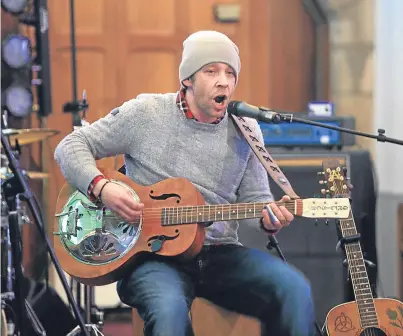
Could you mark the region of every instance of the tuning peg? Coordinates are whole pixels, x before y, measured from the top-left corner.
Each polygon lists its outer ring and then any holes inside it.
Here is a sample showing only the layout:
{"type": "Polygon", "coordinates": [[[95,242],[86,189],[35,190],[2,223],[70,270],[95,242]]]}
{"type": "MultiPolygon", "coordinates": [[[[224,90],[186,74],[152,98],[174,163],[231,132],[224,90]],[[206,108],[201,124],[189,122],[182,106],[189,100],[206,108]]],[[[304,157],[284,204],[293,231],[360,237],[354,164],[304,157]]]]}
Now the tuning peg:
{"type": "Polygon", "coordinates": [[[318,176],[326,174],[323,172],[317,172],[317,174],[318,176]]]}
{"type": "Polygon", "coordinates": [[[321,180],[320,179],[319,184],[326,184],[329,182],[327,181],[321,180]]]}
{"type": "Polygon", "coordinates": [[[327,218],[325,221],[325,225],[329,225],[329,220],[327,218]]]}
{"type": "Polygon", "coordinates": [[[329,190],[325,189],[321,189],[321,193],[325,195],[329,193],[329,190]]]}
{"type": "Polygon", "coordinates": [[[318,226],[318,219],[315,219],[314,224],[316,226],[318,226]]]}

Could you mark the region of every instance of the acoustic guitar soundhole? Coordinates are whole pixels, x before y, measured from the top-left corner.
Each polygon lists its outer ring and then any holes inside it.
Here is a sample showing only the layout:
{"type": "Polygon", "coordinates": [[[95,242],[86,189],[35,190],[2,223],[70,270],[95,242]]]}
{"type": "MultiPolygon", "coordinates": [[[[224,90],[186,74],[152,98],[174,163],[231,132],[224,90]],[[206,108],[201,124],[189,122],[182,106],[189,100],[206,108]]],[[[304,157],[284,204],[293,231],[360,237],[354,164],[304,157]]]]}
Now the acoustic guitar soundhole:
{"type": "Polygon", "coordinates": [[[387,336],[387,334],[379,328],[371,327],[362,331],[359,335],[362,336],[387,336]]]}

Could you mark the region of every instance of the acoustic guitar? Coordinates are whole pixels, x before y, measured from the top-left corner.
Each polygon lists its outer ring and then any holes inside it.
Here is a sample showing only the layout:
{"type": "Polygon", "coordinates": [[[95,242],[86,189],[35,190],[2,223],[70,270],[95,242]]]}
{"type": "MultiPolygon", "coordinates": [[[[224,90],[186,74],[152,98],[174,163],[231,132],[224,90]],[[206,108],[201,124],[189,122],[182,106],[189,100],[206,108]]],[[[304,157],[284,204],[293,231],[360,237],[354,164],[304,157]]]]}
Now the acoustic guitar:
{"type": "MultiPolygon", "coordinates": [[[[403,335],[403,303],[397,300],[386,298],[374,298],[372,292],[361,248],[359,241],[359,237],[351,209],[348,218],[339,220],[342,237],[347,260],[349,273],[355,298],[355,301],[341,304],[331,309],[327,315],[325,324],[327,335],[332,336],[377,336],[383,335],[394,336],[403,335]]],[[[345,170],[340,165],[338,160],[330,159],[323,162],[324,183],[327,184],[327,192],[335,199],[340,197],[344,199],[349,197],[350,191],[346,182],[345,170]]]]}
{"type": "MultiPolygon", "coordinates": [[[[127,189],[135,200],[144,204],[144,209],[141,217],[137,223],[127,223],[105,207],[93,203],[81,192],[65,184],[59,194],[53,232],[55,252],[63,269],[80,282],[89,285],[104,285],[117,281],[139,256],[144,253],[155,253],[160,255],[181,258],[191,258],[198,254],[204,243],[206,225],[211,222],[255,218],[260,218],[265,203],[247,203],[206,205],[202,195],[191,182],[183,178],[170,178],[148,186],[142,186],[135,183],[127,176],[117,171],[104,172],[106,177],[127,189]]],[[[341,199],[308,198],[295,200],[282,204],[296,216],[312,218],[347,218],[350,208],[349,198],[341,199]]]]}

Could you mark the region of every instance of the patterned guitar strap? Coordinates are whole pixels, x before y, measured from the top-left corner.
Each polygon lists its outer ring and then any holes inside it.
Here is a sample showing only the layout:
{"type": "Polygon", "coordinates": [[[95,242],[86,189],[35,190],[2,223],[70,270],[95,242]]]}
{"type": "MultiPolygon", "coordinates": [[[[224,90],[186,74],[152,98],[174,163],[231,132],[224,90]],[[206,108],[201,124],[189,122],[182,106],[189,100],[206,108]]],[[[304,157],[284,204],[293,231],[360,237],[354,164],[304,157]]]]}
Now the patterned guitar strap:
{"type": "Polygon", "coordinates": [[[235,123],[243,134],[248,143],[256,155],[271,177],[276,184],[292,199],[296,199],[300,198],[294,191],[290,184],[288,180],[283,173],[274,160],[267,151],[265,147],[243,118],[232,114],[231,115],[235,123]]]}

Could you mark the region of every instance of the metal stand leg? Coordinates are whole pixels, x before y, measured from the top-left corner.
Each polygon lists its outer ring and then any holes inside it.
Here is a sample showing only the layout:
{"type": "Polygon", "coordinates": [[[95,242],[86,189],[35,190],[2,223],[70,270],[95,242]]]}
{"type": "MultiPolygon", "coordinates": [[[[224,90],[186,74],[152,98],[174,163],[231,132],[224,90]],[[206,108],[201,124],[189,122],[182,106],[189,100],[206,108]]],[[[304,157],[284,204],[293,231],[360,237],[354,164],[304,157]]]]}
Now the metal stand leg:
{"type": "MultiPolygon", "coordinates": [[[[76,284],[76,292],[77,302],[81,304],[81,296],[82,290],[81,286],[83,286],[84,292],[84,308],[85,326],[90,334],[95,336],[100,335],[103,328],[103,319],[104,315],[102,311],[97,308],[94,303],[94,286],[83,285],[76,281],[77,280],[72,280],[72,287],[76,284]]],[[[77,326],[75,329],[70,332],[67,336],[71,336],[82,335],[80,330],[77,326]]]]}

